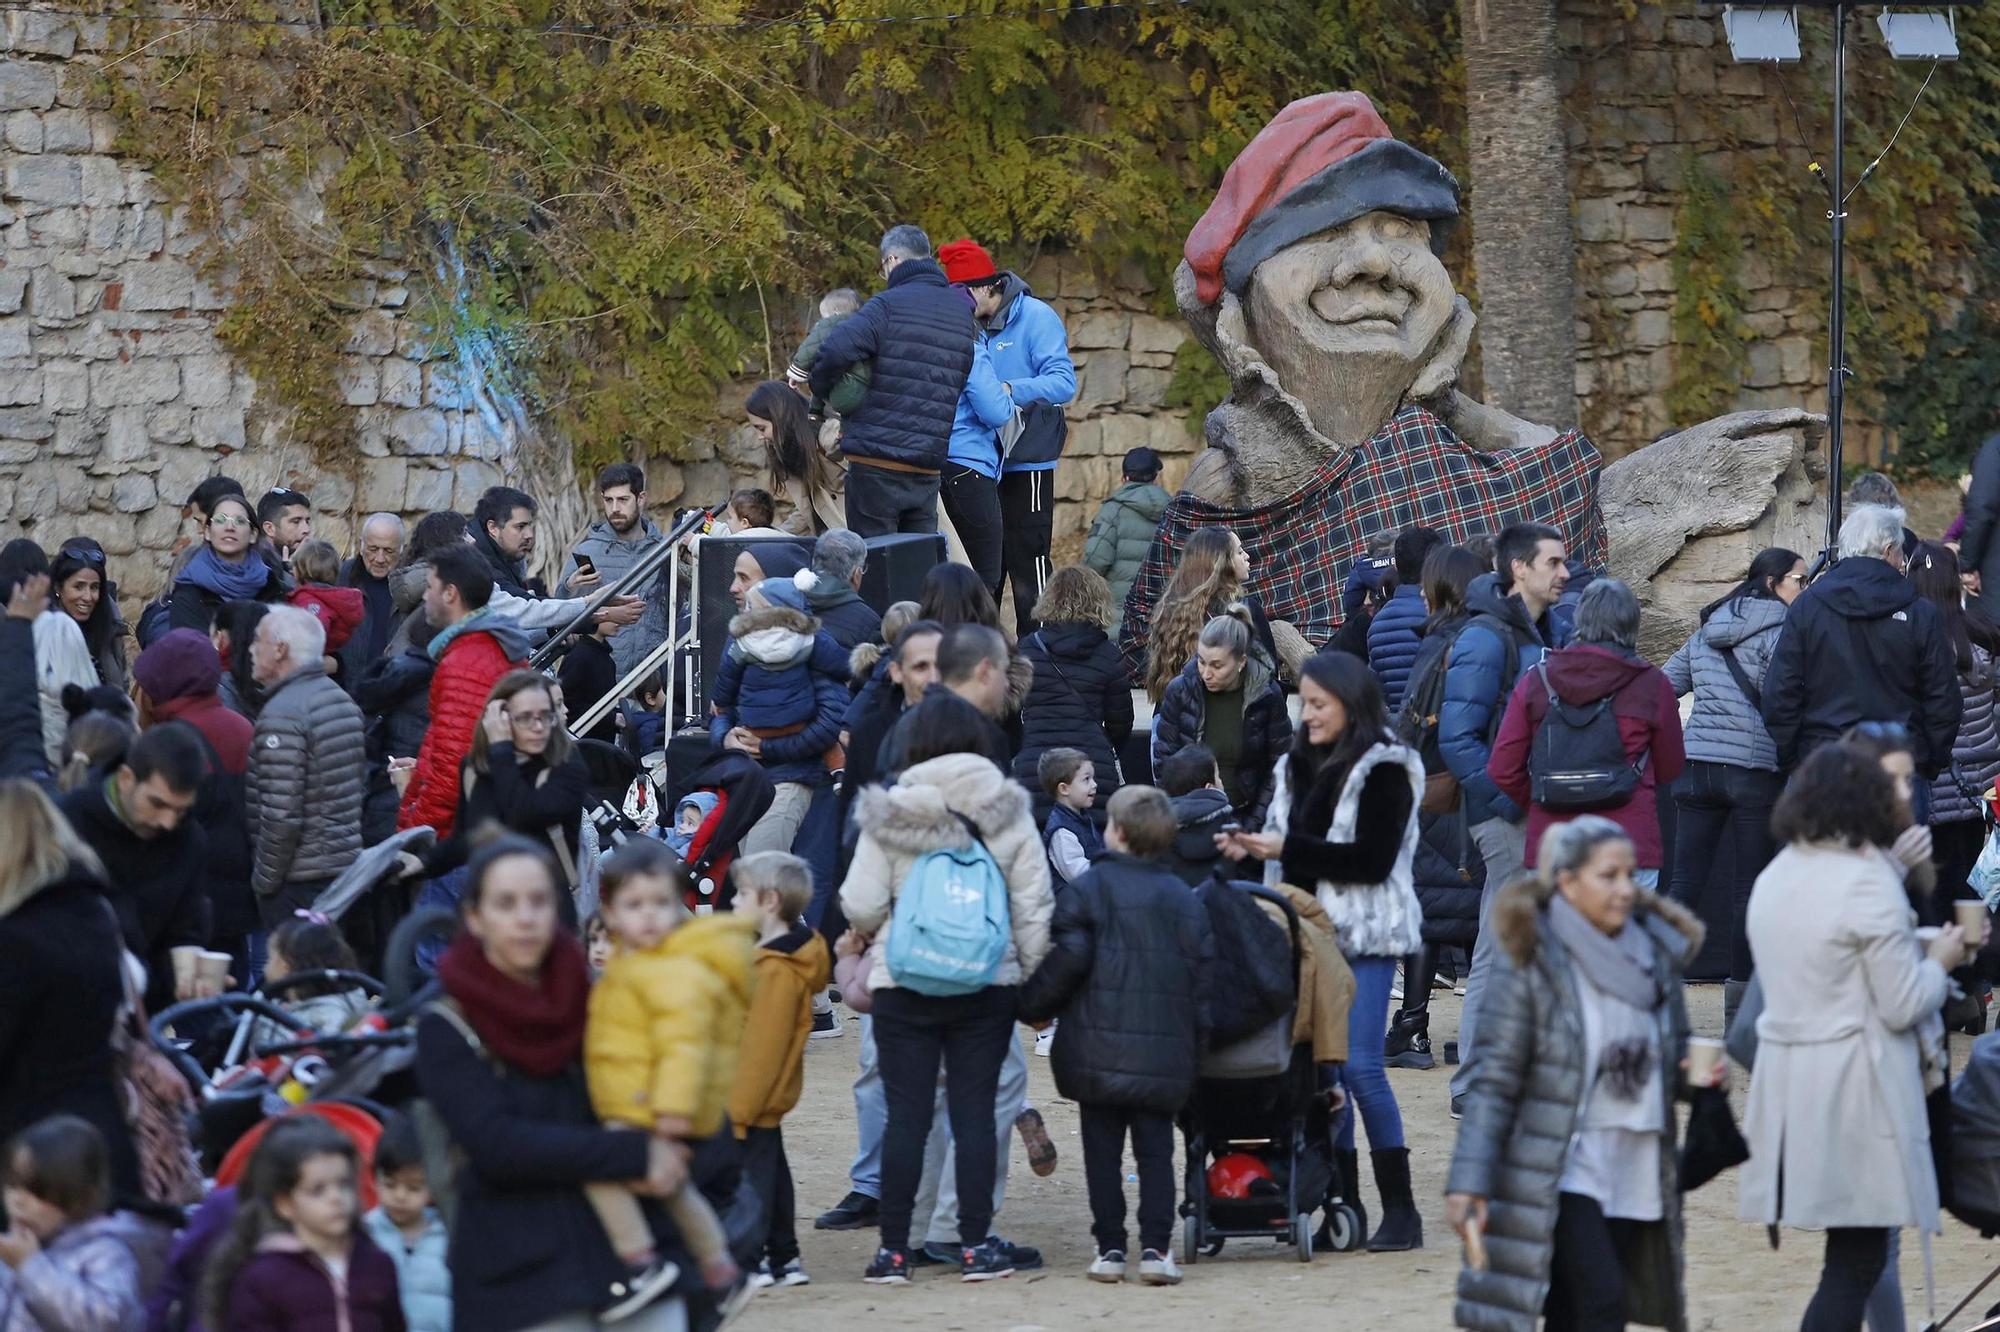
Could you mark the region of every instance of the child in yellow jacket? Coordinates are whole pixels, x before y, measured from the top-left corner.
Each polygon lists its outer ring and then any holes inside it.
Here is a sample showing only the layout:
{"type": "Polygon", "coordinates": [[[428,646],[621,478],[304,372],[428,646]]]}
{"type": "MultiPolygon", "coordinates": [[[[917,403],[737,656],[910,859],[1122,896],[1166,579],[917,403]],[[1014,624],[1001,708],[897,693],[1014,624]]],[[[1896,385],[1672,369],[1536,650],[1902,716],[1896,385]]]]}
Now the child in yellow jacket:
{"type": "Polygon", "coordinates": [[[751,1280],[758,1285],[806,1285],[795,1228],[793,1184],[782,1136],[782,1120],[799,1102],[803,1084],[803,1058],[812,1023],[812,1001],[829,984],[830,958],[822,937],[799,919],[812,898],[812,871],[799,857],[776,851],[740,857],[732,869],[737,914],[755,921],[759,942],[755,957],[755,984],[728,1110],[734,1133],[743,1144],[743,1176],[762,1201],[767,1222],[761,1265],[751,1280]]]}
{"type": "MultiPolygon", "coordinates": [[[[720,1130],[737,1070],[737,1052],[749,1005],[754,921],[741,915],[690,917],[682,903],[683,868],[670,851],[649,839],[636,839],[607,860],[601,874],[600,909],[616,948],[591,994],[583,1062],[594,1107],[606,1126],[627,1126],[678,1140],[711,1136],[720,1130]]],[[[660,1280],[653,1236],[636,1199],[622,1183],[595,1183],[584,1186],[615,1250],[635,1273],[633,1287],[650,1284],[654,1297],[672,1283],[660,1280]]],[[[741,1281],[721,1224],[691,1181],[664,1202],[711,1291],[726,1292],[741,1281]]],[[[610,1319],[649,1302],[639,1290],[599,1316],[610,1319]]]]}

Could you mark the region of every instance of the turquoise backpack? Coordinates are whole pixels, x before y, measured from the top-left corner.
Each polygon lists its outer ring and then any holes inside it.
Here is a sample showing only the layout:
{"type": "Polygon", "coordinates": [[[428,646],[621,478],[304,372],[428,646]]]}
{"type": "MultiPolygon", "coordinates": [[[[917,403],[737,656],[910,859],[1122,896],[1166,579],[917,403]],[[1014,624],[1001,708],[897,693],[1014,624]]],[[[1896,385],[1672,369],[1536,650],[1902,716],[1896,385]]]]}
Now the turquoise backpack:
{"type": "Polygon", "coordinates": [[[926,996],[947,997],[975,993],[991,984],[1005,953],[1011,931],[1007,883],[972,820],[952,811],[974,839],[969,847],[938,849],[918,857],[904,879],[894,907],[886,960],[895,985],[926,996]]]}

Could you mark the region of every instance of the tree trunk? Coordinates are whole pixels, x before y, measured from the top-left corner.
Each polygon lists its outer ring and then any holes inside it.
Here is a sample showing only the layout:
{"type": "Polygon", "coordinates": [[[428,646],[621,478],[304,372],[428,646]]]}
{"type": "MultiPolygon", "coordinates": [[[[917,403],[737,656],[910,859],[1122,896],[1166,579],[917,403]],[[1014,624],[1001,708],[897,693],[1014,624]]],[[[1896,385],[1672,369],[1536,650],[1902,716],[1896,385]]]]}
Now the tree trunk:
{"type": "Polygon", "coordinates": [[[1575,424],[1574,252],[1556,41],[1556,0],[1460,0],[1470,147],[1473,255],[1476,268],[1485,402],[1532,421],[1559,426],[1575,424]]]}

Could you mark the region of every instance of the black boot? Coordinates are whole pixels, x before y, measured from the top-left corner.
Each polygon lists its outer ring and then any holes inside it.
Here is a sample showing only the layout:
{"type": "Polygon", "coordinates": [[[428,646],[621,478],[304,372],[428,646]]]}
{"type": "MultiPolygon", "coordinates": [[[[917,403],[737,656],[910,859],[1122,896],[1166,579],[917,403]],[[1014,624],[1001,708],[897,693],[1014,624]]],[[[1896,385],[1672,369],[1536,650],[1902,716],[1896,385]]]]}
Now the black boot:
{"type": "Polygon", "coordinates": [[[1427,1012],[1407,1009],[1396,1012],[1385,1040],[1385,1063],[1387,1067],[1423,1070],[1433,1069],[1437,1065],[1427,1031],[1427,1012]]]}
{"type": "MultiPolygon", "coordinates": [[[[1333,1153],[1336,1176],[1335,1186],[1342,1200],[1355,1213],[1357,1233],[1361,1236],[1367,1235],[1367,1214],[1359,1196],[1358,1153],[1352,1149],[1342,1150],[1336,1149],[1333,1153]]],[[[1328,1222],[1323,1218],[1314,1241],[1315,1252],[1336,1252],[1328,1222]]]]}
{"type": "Polygon", "coordinates": [[[1413,1201],[1408,1148],[1371,1151],[1374,1174],[1383,1209],[1382,1224],[1368,1242],[1370,1252],[1404,1251],[1423,1247],[1422,1223],[1413,1201]]]}

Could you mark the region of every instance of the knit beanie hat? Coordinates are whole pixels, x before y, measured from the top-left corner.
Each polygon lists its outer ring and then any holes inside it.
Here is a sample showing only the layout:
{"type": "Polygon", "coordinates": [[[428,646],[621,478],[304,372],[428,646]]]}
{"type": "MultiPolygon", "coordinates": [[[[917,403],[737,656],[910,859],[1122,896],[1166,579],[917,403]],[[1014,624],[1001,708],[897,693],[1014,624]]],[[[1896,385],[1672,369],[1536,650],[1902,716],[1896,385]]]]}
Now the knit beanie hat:
{"type": "Polygon", "coordinates": [[[133,678],[156,704],[184,697],[196,697],[217,691],[222,671],[220,658],[210,639],[197,630],[182,628],[171,630],[142,651],[132,665],[133,678]]]}
{"type": "Polygon", "coordinates": [[[955,284],[989,280],[998,276],[998,270],[989,252],[972,239],[963,239],[946,243],[938,249],[937,256],[948,280],[955,284]]]}
{"type": "Polygon", "coordinates": [[[767,579],[791,579],[801,570],[808,566],[810,559],[810,544],[785,540],[768,539],[759,541],[753,545],[747,544],[741,548],[751,554],[767,579]]]}
{"type": "Polygon", "coordinates": [[[801,571],[790,578],[768,578],[752,587],[752,591],[764,600],[768,606],[806,612],[808,608],[805,590],[799,585],[814,578],[808,571],[801,571]]]}

